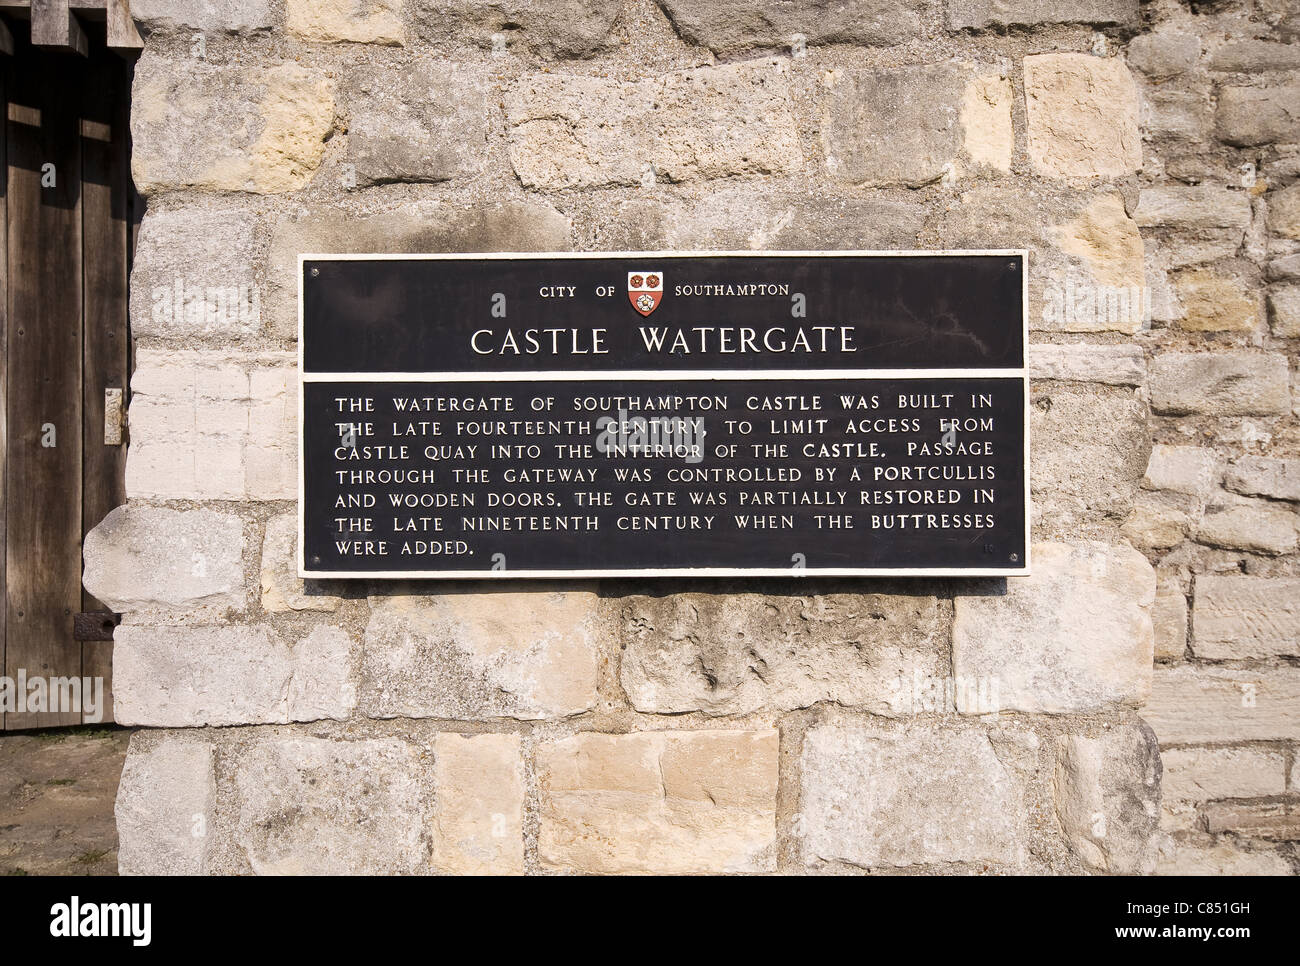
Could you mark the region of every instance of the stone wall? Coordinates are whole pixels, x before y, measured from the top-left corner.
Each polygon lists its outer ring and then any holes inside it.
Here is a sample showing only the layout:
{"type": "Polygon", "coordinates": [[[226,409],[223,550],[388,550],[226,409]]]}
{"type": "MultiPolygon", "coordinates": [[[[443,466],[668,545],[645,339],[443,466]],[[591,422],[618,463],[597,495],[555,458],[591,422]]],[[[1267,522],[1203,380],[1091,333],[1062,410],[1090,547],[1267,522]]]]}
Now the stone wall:
{"type": "Polygon", "coordinates": [[[1292,0],[368,0],[133,0],[148,39],[133,82],[134,179],[149,201],[131,281],[136,358],[130,410],[129,497],[86,541],[86,586],[125,615],[115,646],[117,719],[137,726],[117,803],[123,872],[1295,872],[1300,742],[1300,436],[1296,376],[1300,334],[1300,13],[1292,0]],[[304,582],[294,577],[296,256],[297,252],[1028,247],[1031,251],[1033,577],[1005,581],[817,580],[459,585],[304,582]]]}

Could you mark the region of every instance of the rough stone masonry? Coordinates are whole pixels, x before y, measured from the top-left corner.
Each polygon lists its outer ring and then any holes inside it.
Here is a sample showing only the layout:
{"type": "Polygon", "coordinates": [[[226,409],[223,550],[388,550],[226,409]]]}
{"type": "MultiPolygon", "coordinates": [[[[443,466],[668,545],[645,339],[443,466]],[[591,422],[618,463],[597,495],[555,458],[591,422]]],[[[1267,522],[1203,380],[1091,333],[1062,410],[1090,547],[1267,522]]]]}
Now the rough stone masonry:
{"type": "Polygon", "coordinates": [[[1300,6],[1281,0],[133,0],[148,41],[134,73],[133,177],[148,201],[131,283],[136,353],[130,408],[129,499],[86,540],[86,586],[126,616],[115,641],[116,718],[136,727],[117,802],[122,872],[626,873],[838,872],[1295,873],[1300,867],[1300,516],[1300,6]],[[300,251],[1030,248],[1034,576],[1006,581],[817,580],[462,586],[306,582],[295,578],[295,257],[300,251]]]}

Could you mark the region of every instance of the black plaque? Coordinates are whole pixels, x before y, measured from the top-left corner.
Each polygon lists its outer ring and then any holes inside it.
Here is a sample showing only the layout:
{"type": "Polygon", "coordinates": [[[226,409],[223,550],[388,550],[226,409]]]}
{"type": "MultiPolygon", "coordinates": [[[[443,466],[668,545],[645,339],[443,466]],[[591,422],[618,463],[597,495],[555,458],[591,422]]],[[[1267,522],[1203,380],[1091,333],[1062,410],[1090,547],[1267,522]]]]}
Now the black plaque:
{"type": "Polygon", "coordinates": [[[300,261],[300,573],[307,577],[508,577],[690,575],[1011,575],[1028,573],[1024,251],[940,253],[658,253],[413,256],[303,256],[300,261]]]}

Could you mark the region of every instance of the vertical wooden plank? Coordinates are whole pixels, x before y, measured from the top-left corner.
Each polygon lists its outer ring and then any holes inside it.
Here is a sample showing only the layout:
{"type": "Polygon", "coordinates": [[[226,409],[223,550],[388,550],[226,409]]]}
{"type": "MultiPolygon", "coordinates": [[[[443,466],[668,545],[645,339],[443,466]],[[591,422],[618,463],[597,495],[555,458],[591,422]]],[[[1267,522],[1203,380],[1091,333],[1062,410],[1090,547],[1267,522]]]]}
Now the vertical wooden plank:
{"type": "MultiPolygon", "coordinates": [[[[116,446],[104,444],[104,404],[106,388],[127,390],[127,308],[129,211],[126,95],[127,64],[106,49],[91,53],[81,117],[84,335],[82,536],[125,501],[125,441],[116,446]]],[[[87,678],[103,677],[105,706],[101,720],[111,721],[111,666],[112,642],[82,642],[82,671],[87,678]]],[[[109,609],[83,589],[82,610],[89,611],[109,609]]]]}
{"type": "MultiPolygon", "coordinates": [[[[11,102],[39,112],[39,126],[9,120],[9,289],[10,293],[7,491],[10,496],[7,539],[7,635],[5,674],[51,678],[81,677],[81,653],[72,631],[72,617],[81,604],[82,321],[80,137],[76,106],[82,71],[82,59],[49,55],[25,45],[16,56],[11,102]]],[[[79,724],[78,712],[10,714],[9,729],[79,724]]]]}
{"type": "MultiPolygon", "coordinates": [[[[8,186],[7,134],[8,128],[7,115],[12,68],[12,57],[0,58],[0,104],[5,115],[0,121],[0,601],[4,601],[6,584],[5,561],[7,506],[5,486],[7,459],[8,338],[8,259],[7,255],[8,221],[7,206],[8,186]]],[[[7,608],[0,603],[0,669],[5,668],[6,639],[5,626],[7,608]]],[[[0,732],[6,729],[6,715],[0,709],[0,732]]],[[[13,54],[13,39],[10,34],[7,53],[13,54]]]]}

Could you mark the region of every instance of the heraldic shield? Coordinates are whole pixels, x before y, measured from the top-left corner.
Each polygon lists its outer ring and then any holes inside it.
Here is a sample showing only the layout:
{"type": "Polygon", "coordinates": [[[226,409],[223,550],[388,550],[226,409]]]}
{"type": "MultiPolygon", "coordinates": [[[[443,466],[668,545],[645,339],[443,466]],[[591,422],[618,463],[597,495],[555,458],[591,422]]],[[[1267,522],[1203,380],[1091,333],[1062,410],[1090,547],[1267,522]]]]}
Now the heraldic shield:
{"type": "Polygon", "coordinates": [[[663,277],[662,272],[651,270],[629,271],[628,276],[628,298],[635,310],[643,316],[649,316],[660,305],[663,295],[663,277]]]}

